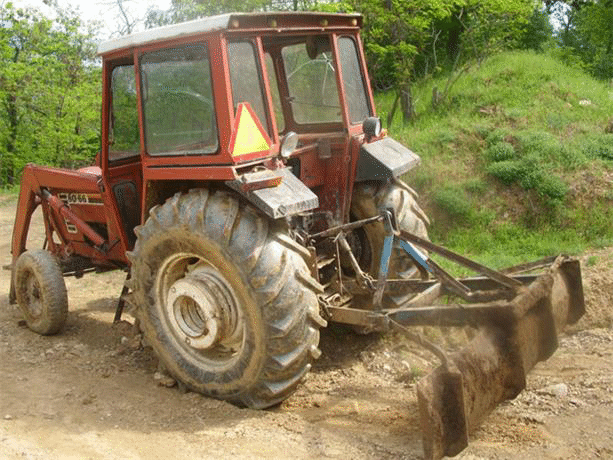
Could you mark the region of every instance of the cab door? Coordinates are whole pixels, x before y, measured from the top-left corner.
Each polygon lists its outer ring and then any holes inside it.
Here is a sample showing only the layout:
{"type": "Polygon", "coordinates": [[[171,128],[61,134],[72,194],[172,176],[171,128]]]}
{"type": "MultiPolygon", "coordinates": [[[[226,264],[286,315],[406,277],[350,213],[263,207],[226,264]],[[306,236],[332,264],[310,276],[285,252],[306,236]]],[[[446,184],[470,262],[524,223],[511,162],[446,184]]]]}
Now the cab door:
{"type": "Polygon", "coordinates": [[[142,172],[138,101],[138,85],[132,56],[105,62],[104,69],[102,149],[102,167],[110,216],[109,217],[117,223],[108,227],[109,234],[115,232],[127,251],[132,249],[136,239],[134,228],[140,223],[141,209],[142,172]]]}

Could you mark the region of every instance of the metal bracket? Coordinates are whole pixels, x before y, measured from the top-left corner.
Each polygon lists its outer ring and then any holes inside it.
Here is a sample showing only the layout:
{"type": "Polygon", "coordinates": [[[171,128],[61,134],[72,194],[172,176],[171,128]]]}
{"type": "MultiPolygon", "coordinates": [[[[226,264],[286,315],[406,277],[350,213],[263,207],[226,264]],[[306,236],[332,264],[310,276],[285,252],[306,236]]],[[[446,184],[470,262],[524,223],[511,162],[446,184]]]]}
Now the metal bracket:
{"type": "Polygon", "coordinates": [[[386,209],[381,215],[386,236],[384,240],[382,252],[380,260],[380,267],[373,302],[375,309],[381,309],[383,295],[387,281],[391,256],[394,245],[396,243],[409,254],[410,257],[420,266],[428,272],[433,273],[432,269],[428,262],[428,257],[410,243],[397,237],[399,233],[396,217],[393,209],[386,209]]]}

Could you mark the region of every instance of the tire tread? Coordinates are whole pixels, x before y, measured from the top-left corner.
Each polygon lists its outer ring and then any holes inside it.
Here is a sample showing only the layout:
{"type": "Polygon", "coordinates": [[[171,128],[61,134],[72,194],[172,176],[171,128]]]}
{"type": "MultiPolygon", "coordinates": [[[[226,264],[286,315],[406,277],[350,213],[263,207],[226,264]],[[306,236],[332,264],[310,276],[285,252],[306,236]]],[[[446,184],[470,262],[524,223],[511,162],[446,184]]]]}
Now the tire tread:
{"type": "Polygon", "coordinates": [[[62,329],[67,319],[68,305],[67,293],[63,275],[56,258],[49,252],[45,250],[29,250],[20,255],[16,263],[15,270],[16,289],[17,301],[26,319],[26,323],[30,329],[42,335],[51,335],[59,333],[62,329]],[[34,318],[30,315],[24,291],[25,287],[21,285],[28,273],[36,278],[41,291],[42,312],[39,318],[34,318]]]}
{"type": "MultiPolygon", "coordinates": [[[[243,274],[259,306],[265,327],[266,340],[265,353],[259,377],[248,387],[239,392],[209,394],[215,397],[253,408],[264,408],[278,403],[290,395],[311,367],[311,361],[318,356],[319,328],[324,321],[319,314],[317,281],[303,282],[310,275],[305,260],[305,250],[299,250],[282,225],[274,223],[231,194],[223,191],[211,192],[205,189],[194,189],[185,194],[176,194],[163,205],[153,208],[136,243],[132,257],[134,261],[132,278],[137,306],[136,314],[143,326],[146,338],[151,342],[157,340],[155,331],[147,319],[147,305],[155,296],[146,277],[155,275],[139,261],[159,235],[176,227],[186,227],[190,232],[200,234],[215,242],[227,252],[243,274]]],[[[207,394],[206,387],[190,380],[185,382],[188,387],[207,394]]]]}

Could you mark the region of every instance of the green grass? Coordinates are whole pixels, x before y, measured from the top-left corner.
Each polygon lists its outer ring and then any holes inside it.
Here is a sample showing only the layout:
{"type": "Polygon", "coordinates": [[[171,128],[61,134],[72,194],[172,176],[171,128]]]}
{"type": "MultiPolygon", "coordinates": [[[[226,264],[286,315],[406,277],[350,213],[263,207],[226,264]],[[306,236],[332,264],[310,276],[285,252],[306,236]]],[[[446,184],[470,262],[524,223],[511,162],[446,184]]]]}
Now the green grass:
{"type": "MultiPolygon", "coordinates": [[[[398,113],[388,129],[390,135],[409,147],[422,157],[422,165],[404,178],[421,193],[421,202],[432,221],[430,232],[433,240],[495,266],[500,267],[562,252],[577,254],[590,248],[613,245],[613,134],[605,134],[605,127],[613,115],[613,87],[597,80],[548,56],[526,52],[511,52],[497,55],[463,75],[452,88],[446,102],[435,111],[431,106],[432,87],[445,88],[445,77],[424,82],[413,88],[418,118],[405,126],[398,113]]],[[[378,94],[379,115],[385,120],[394,94],[378,94]]]]}

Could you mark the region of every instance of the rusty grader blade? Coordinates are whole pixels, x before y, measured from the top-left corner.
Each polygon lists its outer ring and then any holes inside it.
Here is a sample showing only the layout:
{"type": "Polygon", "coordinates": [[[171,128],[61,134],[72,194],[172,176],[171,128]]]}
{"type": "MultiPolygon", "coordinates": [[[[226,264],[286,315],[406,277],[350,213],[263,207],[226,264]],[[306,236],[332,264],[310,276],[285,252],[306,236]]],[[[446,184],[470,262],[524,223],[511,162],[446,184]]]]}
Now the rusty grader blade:
{"type": "Polygon", "coordinates": [[[578,261],[560,256],[547,271],[526,287],[512,301],[491,302],[491,315],[484,320],[481,312],[481,331],[464,349],[449,356],[447,362],[419,382],[417,390],[421,417],[425,458],[432,459],[456,455],[467,446],[469,433],[502,401],[515,397],[526,387],[526,375],[536,363],[549,358],[558,346],[557,336],[564,326],[576,322],[585,311],[580,269],[578,261]]]}

